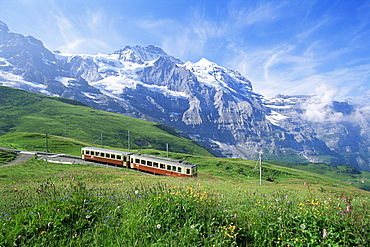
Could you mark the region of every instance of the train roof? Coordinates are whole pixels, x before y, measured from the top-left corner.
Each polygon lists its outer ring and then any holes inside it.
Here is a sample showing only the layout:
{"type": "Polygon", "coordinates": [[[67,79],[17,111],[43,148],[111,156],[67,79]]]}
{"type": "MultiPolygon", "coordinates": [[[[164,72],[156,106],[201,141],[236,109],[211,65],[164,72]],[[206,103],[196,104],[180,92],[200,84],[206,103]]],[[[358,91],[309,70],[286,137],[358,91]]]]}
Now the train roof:
{"type": "Polygon", "coordinates": [[[120,155],[130,155],[134,153],[130,152],[127,152],[115,150],[107,149],[92,147],[85,147],[81,149],[84,150],[88,150],[97,152],[101,152],[113,154],[120,155]]]}
{"type": "Polygon", "coordinates": [[[185,161],[179,160],[163,157],[146,154],[136,153],[138,154],[131,154],[130,156],[134,158],[138,158],[143,159],[154,162],[162,163],[179,166],[191,168],[196,166],[198,165],[185,161]]]}

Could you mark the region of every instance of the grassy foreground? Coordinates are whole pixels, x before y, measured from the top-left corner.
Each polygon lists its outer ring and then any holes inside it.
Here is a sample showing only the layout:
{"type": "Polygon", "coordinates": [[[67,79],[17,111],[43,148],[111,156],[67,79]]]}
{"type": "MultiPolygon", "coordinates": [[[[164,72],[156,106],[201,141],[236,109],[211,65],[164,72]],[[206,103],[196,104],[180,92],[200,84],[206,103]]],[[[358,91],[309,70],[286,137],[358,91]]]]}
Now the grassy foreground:
{"type": "Polygon", "coordinates": [[[23,164],[0,168],[0,246],[368,246],[370,235],[370,212],[369,193],[345,185],[335,186],[330,183],[322,183],[309,176],[307,181],[287,176],[275,182],[266,182],[261,187],[255,177],[243,180],[235,174],[229,174],[222,169],[210,173],[206,166],[201,168],[199,178],[191,179],[152,176],[125,169],[120,170],[80,165],[51,164],[37,159],[33,159],[23,164]]]}

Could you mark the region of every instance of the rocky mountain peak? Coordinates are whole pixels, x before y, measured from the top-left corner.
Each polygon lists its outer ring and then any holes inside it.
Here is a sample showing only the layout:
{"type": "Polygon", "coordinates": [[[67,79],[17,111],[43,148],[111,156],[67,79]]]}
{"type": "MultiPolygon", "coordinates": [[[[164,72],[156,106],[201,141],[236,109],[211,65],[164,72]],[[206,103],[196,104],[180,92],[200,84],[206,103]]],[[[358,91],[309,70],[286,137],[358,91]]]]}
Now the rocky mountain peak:
{"type": "Polygon", "coordinates": [[[170,55],[165,52],[159,47],[152,45],[145,47],[137,45],[135,46],[127,46],[123,49],[114,52],[114,54],[118,54],[120,55],[119,59],[121,59],[125,61],[128,61],[138,63],[142,63],[148,61],[152,61],[161,57],[165,58],[172,61],[172,62],[182,64],[183,62],[181,60],[170,55]]]}

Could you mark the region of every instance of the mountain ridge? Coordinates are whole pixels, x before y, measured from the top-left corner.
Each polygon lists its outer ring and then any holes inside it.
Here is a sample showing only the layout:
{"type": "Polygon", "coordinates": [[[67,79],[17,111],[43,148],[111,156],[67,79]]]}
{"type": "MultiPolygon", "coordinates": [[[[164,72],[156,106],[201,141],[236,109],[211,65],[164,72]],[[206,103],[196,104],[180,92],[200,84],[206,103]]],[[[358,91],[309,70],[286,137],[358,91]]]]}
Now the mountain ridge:
{"type": "Polygon", "coordinates": [[[307,161],[334,164],[348,163],[361,170],[370,170],[369,143],[368,138],[370,134],[369,115],[365,108],[360,108],[347,102],[336,102],[324,95],[304,96],[288,96],[278,95],[269,99],[253,91],[252,83],[239,72],[224,68],[204,58],[195,63],[185,62],[166,53],[161,48],[151,45],[146,47],[136,46],[127,46],[110,54],[82,55],[67,55],[45,51],[41,41],[38,42],[19,34],[14,34],[2,26],[0,30],[1,49],[0,54],[0,85],[11,86],[45,94],[70,98],[96,108],[142,119],[163,123],[185,132],[199,140],[216,155],[226,157],[255,158],[257,152],[263,151],[266,158],[280,161],[293,160],[303,162],[307,161]]]}

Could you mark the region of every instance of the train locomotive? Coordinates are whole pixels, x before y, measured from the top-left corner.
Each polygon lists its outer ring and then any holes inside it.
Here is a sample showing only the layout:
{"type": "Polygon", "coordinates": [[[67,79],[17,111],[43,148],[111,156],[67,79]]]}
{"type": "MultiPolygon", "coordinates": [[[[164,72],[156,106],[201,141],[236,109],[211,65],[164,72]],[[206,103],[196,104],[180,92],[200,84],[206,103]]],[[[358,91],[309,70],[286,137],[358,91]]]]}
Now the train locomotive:
{"type": "Polygon", "coordinates": [[[189,162],[146,154],[125,152],[121,151],[100,148],[90,147],[85,147],[81,149],[81,153],[82,159],[87,160],[111,164],[115,165],[147,172],[158,175],[172,176],[177,177],[197,177],[197,165],[189,162]]]}

